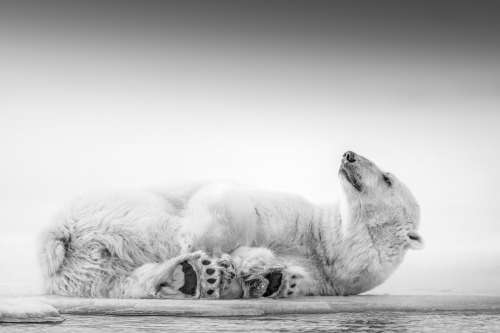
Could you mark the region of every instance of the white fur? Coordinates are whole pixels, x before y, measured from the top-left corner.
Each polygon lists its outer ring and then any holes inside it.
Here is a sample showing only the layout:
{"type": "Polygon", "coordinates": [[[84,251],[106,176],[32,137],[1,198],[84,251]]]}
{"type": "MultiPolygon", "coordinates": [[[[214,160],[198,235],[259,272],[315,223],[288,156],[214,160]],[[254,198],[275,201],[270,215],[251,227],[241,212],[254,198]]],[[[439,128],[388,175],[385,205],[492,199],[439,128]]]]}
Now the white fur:
{"type": "Polygon", "coordinates": [[[225,184],[208,184],[167,191],[118,194],[79,199],[62,211],[44,235],[42,243],[42,259],[48,292],[67,295],[105,297],[110,296],[134,297],[137,292],[130,290],[130,279],[148,269],[158,269],[150,263],[159,263],[184,253],[196,250],[231,253],[242,246],[261,247],[267,248],[307,276],[303,293],[317,295],[346,295],[364,292],[383,282],[399,264],[408,248],[415,247],[407,233],[416,233],[419,218],[417,203],[405,186],[393,177],[393,186],[387,187],[380,179],[382,172],[372,163],[357,154],[358,160],[353,167],[364,184],[364,192],[358,192],[340,175],[344,198],[340,203],[324,207],[315,205],[298,196],[287,194],[258,191],[225,184]]]}

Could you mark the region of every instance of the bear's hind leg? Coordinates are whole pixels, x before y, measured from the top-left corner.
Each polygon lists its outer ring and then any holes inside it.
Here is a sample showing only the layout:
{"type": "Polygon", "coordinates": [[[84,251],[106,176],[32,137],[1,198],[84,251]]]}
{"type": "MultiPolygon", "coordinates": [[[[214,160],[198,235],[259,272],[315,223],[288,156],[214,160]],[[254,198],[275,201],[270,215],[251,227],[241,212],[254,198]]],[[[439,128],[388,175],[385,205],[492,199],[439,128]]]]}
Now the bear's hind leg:
{"type": "Polygon", "coordinates": [[[218,258],[214,258],[201,251],[181,255],[161,263],[150,263],[140,266],[124,279],[120,281],[110,294],[111,297],[134,298],[219,298],[224,291],[229,288],[236,276],[235,270],[230,257],[226,255],[218,258]]]}

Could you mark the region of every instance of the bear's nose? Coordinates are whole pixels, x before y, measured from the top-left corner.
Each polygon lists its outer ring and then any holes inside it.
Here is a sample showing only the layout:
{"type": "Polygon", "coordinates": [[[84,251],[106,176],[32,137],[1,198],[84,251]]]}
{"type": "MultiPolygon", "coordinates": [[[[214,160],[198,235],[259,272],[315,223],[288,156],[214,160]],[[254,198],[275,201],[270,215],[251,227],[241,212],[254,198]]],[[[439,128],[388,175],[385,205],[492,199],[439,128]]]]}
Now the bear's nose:
{"type": "Polygon", "coordinates": [[[348,152],[345,152],[343,156],[345,160],[346,160],[351,163],[355,162],[356,161],[355,157],[356,155],[355,153],[351,151],[346,151],[348,152]]]}

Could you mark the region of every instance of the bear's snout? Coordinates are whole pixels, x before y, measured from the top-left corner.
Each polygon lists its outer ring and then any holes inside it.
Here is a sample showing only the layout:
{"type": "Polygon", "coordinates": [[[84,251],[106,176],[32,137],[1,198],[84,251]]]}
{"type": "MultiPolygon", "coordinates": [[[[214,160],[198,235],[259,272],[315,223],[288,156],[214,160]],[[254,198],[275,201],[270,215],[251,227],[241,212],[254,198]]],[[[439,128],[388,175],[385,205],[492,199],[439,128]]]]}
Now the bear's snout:
{"type": "Polygon", "coordinates": [[[344,153],[343,156],[344,161],[346,161],[350,163],[352,163],[356,161],[356,155],[355,153],[351,151],[348,151],[344,153]]]}

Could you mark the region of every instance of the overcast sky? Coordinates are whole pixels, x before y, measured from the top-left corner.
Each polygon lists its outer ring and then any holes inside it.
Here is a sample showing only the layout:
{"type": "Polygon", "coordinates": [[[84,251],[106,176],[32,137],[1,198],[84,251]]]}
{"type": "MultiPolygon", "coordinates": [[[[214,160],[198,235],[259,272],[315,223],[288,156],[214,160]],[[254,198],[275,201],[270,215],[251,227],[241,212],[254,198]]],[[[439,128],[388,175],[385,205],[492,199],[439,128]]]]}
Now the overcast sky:
{"type": "Polygon", "coordinates": [[[173,3],[99,6],[94,4],[39,6],[2,5],[0,12],[0,215],[0,267],[11,274],[0,276],[0,292],[35,291],[39,280],[35,259],[34,236],[60,206],[77,194],[103,189],[156,187],[186,181],[224,179],[268,189],[295,192],[315,202],[335,201],[338,191],[337,168],[343,151],[350,149],[369,158],[407,183],[421,204],[422,216],[421,232],[427,246],[425,250],[411,253],[396,274],[376,292],[451,292],[500,293],[500,225],[497,212],[500,195],[500,49],[495,8],[444,6],[399,8],[384,2],[370,8],[322,2],[188,2],[182,5],[173,3]]]}

